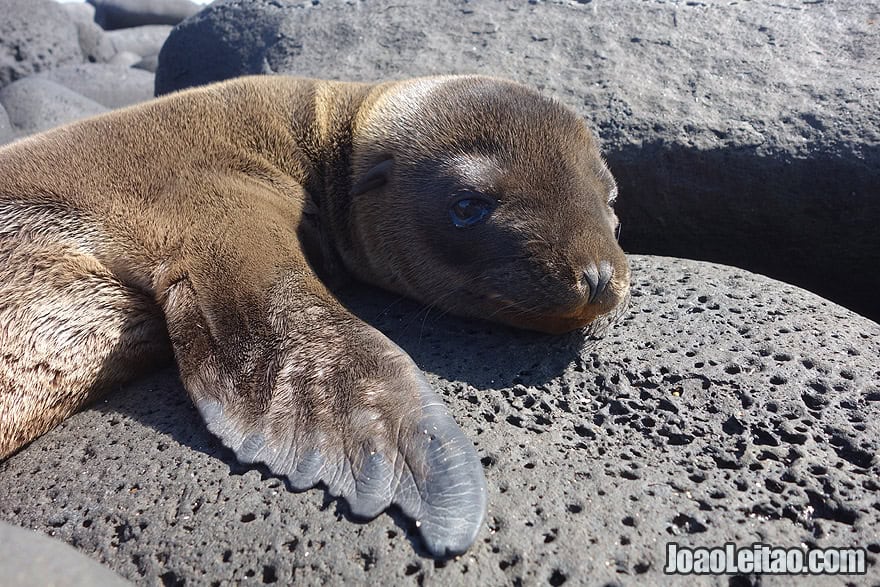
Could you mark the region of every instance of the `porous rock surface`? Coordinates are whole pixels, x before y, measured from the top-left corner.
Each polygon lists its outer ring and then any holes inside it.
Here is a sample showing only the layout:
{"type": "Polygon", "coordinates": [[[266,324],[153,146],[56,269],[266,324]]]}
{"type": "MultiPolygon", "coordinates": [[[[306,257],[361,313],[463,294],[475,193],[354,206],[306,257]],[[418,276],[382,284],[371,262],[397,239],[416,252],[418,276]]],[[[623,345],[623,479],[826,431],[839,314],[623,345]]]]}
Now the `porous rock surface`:
{"type": "MultiPolygon", "coordinates": [[[[61,425],[0,465],[0,519],[57,536],[137,584],[197,584],[274,583],[498,585],[623,584],[669,584],[674,579],[663,575],[665,544],[708,545],[767,543],[779,546],[856,546],[868,549],[868,577],[802,578],[805,585],[876,584],[880,581],[880,499],[878,495],[880,426],[880,325],[801,289],[729,267],[657,257],[633,256],[633,299],[627,315],[604,339],[584,347],[579,336],[550,337],[437,314],[396,297],[355,286],[344,295],[357,313],[386,332],[426,370],[483,460],[490,496],[487,522],[472,549],[458,559],[439,563],[422,557],[416,529],[393,512],[362,525],[347,518],[345,504],[327,498],[321,489],[292,494],[280,480],[241,464],[208,433],[171,370],[129,386],[61,425]]],[[[680,584],[787,585],[792,578],[722,576],[703,580],[683,578],[680,584]]]]}
{"type": "Polygon", "coordinates": [[[76,26],[62,6],[51,0],[3,0],[0,22],[0,88],[32,73],[68,63],[79,62],[82,58],[76,26]]]}
{"type": "Polygon", "coordinates": [[[156,85],[158,93],[247,73],[279,73],[369,81],[442,73],[482,73],[508,77],[542,87],[589,118],[603,139],[605,153],[621,187],[618,212],[623,221],[622,240],[625,250],[725,262],[803,286],[876,319],[880,318],[880,249],[880,68],[880,5],[876,2],[781,0],[777,2],[685,2],[656,0],[491,2],[400,0],[381,6],[365,0],[228,0],[216,2],[177,28],[162,51],[156,85]]]}

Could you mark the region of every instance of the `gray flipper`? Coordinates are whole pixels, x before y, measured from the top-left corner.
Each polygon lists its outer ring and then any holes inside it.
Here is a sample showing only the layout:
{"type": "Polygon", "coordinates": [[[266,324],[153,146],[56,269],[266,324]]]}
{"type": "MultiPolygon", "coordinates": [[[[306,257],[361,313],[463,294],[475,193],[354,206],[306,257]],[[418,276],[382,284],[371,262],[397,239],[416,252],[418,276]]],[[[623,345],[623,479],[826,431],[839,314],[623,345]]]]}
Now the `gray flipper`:
{"type": "MultiPolygon", "coordinates": [[[[208,426],[244,463],[264,463],[273,473],[287,478],[294,489],[303,490],[323,482],[331,495],[344,498],[355,516],[372,518],[394,503],[415,522],[429,552],[438,558],[461,554],[474,542],[485,517],[487,498],[485,480],[477,453],[410,357],[382,334],[348,313],[313,277],[306,266],[281,267],[263,286],[259,276],[229,278],[232,273],[217,262],[238,251],[216,251],[203,266],[192,262],[163,290],[162,301],[183,382],[208,426]],[[242,291],[241,283],[256,284],[253,291],[242,291]]],[[[295,251],[293,247],[279,247],[280,253],[288,264],[295,251]]],[[[236,262],[238,269],[250,265],[236,262]]]]}

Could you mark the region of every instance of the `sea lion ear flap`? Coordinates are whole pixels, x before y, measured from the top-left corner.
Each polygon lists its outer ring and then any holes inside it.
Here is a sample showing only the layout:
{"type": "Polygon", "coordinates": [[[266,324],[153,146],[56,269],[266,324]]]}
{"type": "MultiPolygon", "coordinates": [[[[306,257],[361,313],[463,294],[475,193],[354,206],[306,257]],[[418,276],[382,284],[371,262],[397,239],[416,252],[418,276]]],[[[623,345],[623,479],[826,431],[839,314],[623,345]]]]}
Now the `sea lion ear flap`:
{"type": "Polygon", "coordinates": [[[386,184],[393,168],[394,160],[390,156],[375,165],[355,183],[352,189],[352,195],[357,196],[364,193],[378,188],[386,184]]]}

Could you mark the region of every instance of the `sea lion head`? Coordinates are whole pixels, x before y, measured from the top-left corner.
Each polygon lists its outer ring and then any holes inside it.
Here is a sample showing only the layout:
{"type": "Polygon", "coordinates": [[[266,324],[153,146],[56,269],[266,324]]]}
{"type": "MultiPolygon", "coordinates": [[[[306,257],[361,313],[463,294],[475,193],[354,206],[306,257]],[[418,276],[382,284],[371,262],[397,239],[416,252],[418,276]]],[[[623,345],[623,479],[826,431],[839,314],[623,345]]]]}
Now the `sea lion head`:
{"type": "Polygon", "coordinates": [[[573,111],[527,87],[513,82],[477,76],[451,76],[416,79],[379,86],[355,120],[350,211],[353,255],[343,255],[350,270],[363,279],[452,313],[497,321],[524,328],[558,334],[587,326],[596,332],[620,314],[628,298],[630,274],[627,259],[615,237],[619,222],[612,208],[616,185],[585,122],[573,111]]]}

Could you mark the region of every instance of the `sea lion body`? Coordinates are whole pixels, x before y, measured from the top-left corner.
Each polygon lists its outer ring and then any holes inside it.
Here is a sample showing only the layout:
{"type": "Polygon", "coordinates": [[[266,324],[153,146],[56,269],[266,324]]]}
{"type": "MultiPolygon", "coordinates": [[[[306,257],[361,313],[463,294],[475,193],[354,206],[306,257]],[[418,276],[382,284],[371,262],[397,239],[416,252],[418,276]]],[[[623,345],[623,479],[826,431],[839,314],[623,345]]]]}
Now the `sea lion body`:
{"type": "Polygon", "coordinates": [[[323,482],[359,516],[375,516],[393,502],[418,522],[426,547],[437,556],[460,553],[474,541],[486,508],[485,484],[477,455],[406,353],[346,311],[324,284],[344,273],[457,313],[553,332],[606,323],[621,309],[628,292],[629,266],[614,237],[614,184],[584,123],[560,105],[512,82],[472,76],[418,79],[374,85],[278,77],[243,78],[184,92],[49,131],[0,149],[0,459],[48,430],[101,393],[175,356],[185,386],[210,429],[245,462],[262,462],[299,489],[323,482]]]}

